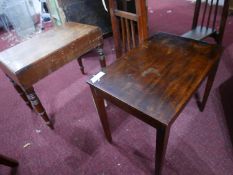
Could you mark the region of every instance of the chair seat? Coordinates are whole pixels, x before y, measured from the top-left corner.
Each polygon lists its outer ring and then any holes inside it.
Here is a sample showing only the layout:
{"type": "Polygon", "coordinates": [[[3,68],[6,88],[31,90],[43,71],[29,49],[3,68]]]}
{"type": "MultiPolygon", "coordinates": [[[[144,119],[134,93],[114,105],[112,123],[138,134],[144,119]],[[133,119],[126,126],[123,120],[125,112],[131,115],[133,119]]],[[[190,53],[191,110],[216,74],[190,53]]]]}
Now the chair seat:
{"type": "Polygon", "coordinates": [[[211,28],[208,28],[199,26],[198,25],[195,29],[191,30],[181,36],[187,38],[188,38],[196,40],[200,40],[204,39],[208,37],[217,31],[211,28]]]}
{"type": "Polygon", "coordinates": [[[53,29],[47,32],[41,33],[30,39],[0,53],[0,66],[8,76],[16,82],[26,87],[30,86],[38,81],[67,63],[93,49],[102,44],[102,33],[99,27],[84,24],[68,22],[62,26],[53,29]]]}

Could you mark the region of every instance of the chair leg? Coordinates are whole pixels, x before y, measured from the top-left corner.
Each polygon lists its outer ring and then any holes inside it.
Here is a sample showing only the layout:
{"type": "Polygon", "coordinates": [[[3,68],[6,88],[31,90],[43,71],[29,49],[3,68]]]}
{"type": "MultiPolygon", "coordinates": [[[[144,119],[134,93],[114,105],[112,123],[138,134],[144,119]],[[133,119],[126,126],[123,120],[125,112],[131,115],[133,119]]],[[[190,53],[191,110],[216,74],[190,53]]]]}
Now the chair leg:
{"type": "Polygon", "coordinates": [[[170,128],[168,125],[167,127],[165,127],[157,129],[156,146],[155,164],[155,175],[161,175],[162,172],[162,168],[164,163],[166,150],[169,136],[170,128]]]}
{"type": "Polygon", "coordinates": [[[8,157],[4,156],[0,154],[0,164],[11,167],[15,167],[18,166],[18,161],[15,160],[8,157]]]}
{"type": "MultiPolygon", "coordinates": [[[[106,67],[105,55],[104,54],[103,50],[103,46],[100,46],[96,48],[96,50],[98,54],[100,56],[100,60],[99,58],[100,64],[102,69],[106,67]]],[[[83,75],[84,73],[85,75],[84,67],[82,61],[82,57],[79,57],[77,60],[80,67],[80,69],[83,75]]]]}
{"type": "Polygon", "coordinates": [[[83,75],[85,74],[84,69],[84,67],[82,61],[82,57],[79,57],[77,60],[80,67],[80,69],[83,75]]]}
{"type": "Polygon", "coordinates": [[[103,50],[103,46],[100,46],[96,48],[96,50],[98,54],[100,57],[99,62],[100,60],[100,64],[102,69],[106,67],[106,63],[105,56],[103,50]]]}
{"type": "Polygon", "coordinates": [[[33,110],[33,108],[31,104],[26,95],[20,86],[15,82],[11,79],[10,80],[12,83],[15,89],[20,95],[21,97],[25,102],[30,109],[33,110]]]}
{"type": "Polygon", "coordinates": [[[206,85],[204,94],[203,98],[201,102],[199,100],[197,103],[200,111],[203,112],[207,101],[210,93],[210,91],[212,87],[214,81],[218,66],[218,62],[213,68],[209,74],[208,77],[206,85]]]}
{"type": "Polygon", "coordinates": [[[98,96],[94,88],[92,87],[90,87],[92,92],[93,97],[96,108],[99,115],[100,120],[105,133],[105,135],[107,139],[111,144],[112,142],[112,140],[111,133],[109,125],[106,111],[104,103],[104,99],[102,97],[98,96]]]}
{"type": "Polygon", "coordinates": [[[48,116],[45,110],[36,94],[33,88],[33,87],[25,89],[24,90],[25,94],[26,94],[28,99],[30,100],[31,104],[36,112],[42,117],[48,126],[52,129],[54,129],[52,124],[48,117],[48,116]]]}

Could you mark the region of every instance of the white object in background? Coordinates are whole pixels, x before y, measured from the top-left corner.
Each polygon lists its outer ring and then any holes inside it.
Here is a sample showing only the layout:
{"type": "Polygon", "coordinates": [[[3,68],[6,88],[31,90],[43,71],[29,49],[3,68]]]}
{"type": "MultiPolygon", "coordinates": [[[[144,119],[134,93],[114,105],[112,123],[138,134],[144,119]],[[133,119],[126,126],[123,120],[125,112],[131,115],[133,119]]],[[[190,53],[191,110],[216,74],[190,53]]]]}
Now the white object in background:
{"type": "Polygon", "coordinates": [[[105,11],[109,12],[108,11],[108,10],[105,3],[105,0],[102,0],[102,3],[104,7],[105,11]]]}

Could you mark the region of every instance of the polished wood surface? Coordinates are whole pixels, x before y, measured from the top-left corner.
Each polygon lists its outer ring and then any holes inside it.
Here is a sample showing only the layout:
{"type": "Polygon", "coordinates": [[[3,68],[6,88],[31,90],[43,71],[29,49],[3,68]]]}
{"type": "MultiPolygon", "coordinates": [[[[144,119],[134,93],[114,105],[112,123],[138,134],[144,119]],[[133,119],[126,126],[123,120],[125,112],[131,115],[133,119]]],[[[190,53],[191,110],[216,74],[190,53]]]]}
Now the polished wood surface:
{"type": "Polygon", "coordinates": [[[40,80],[71,61],[77,58],[83,75],[84,73],[84,68],[82,63],[81,56],[94,49],[98,52],[101,69],[106,66],[104,53],[103,52],[103,40],[102,33],[99,27],[89,25],[70,22],[68,22],[63,25],[52,29],[44,33],[39,34],[32,38],[0,53],[0,66],[12,83],[17,91],[30,109],[34,109],[44,120],[49,127],[53,129],[53,126],[46,112],[34,90],[33,85],[40,80]]]}
{"type": "Polygon", "coordinates": [[[223,49],[217,45],[211,45],[204,42],[197,41],[163,33],[158,33],[141,44],[140,46],[133,49],[104,70],[105,75],[99,78],[98,81],[88,80],[87,82],[90,86],[101,122],[105,132],[106,137],[110,143],[112,139],[103,99],[110,101],[114,104],[133,115],[141,120],[157,129],[156,152],[156,167],[155,174],[161,174],[163,164],[171,125],[189,100],[195,92],[203,80],[208,76],[210,76],[207,90],[204,96],[206,102],[213,82],[221,54],[223,49]]]}
{"type": "Polygon", "coordinates": [[[132,50],[120,60],[109,66],[106,70],[106,75],[102,76],[101,81],[94,83],[88,82],[105,93],[111,94],[115,98],[123,102],[140,111],[147,116],[154,119],[160,123],[167,125],[172,121],[175,115],[179,112],[190,97],[197,88],[201,82],[206,76],[219,58],[221,49],[217,46],[201,43],[186,39],[180,39],[179,37],[161,33],[161,34],[156,35],[149,40],[145,42],[138,48],[132,50]]]}
{"type": "Polygon", "coordinates": [[[198,40],[202,40],[208,37],[212,37],[215,39],[216,43],[221,44],[222,42],[223,37],[225,29],[225,27],[228,15],[229,4],[229,0],[223,0],[224,4],[222,8],[222,6],[220,6],[220,2],[219,0],[213,1],[214,0],[208,1],[207,0],[203,2],[200,0],[196,0],[195,10],[194,13],[192,26],[192,30],[182,35],[183,37],[190,38],[198,40]]]}
{"type": "MultiPolygon", "coordinates": [[[[127,11],[126,12],[127,8],[123,3],[123,9],[119,9],[119,4],[118,6],[117,0],[109,0],[109,5],[111,20],[113,35],[114,42],[116,53],[116,57],[118,58],[123,54],[135,47],[138,43],[142,43],[148,36],[148,28],[147,5],[145,0],[135,0],[135,6],[136,12],[134,13],[127,11]]],[[[125,3],[127,1],[123,0],[124,4],[125,3]]]]}
{"type": "Polygon", "coordinates": [[[26,87],[30,86],[67,63],[79,57],[98,46],[101,46],[103,42],[101,30],[97,27],[84,24],[75,23],[69,22],[60,27],[56,27],[48,32],[42,33],[26,41],[19,44],[0,53],[0,65],[2,69],[9,73],[11,78],[16,82],[26,87]]]}

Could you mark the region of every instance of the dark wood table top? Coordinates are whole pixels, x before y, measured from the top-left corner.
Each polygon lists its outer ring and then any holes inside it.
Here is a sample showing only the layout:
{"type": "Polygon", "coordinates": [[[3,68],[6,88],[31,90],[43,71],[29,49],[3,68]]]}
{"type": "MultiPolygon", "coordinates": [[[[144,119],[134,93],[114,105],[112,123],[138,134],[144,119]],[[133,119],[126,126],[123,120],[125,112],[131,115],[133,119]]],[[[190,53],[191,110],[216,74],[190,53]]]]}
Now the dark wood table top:
{"type": "Polygon", "coordinates": [[[98,81],[93,81],[89,80],[86,82],[104,94],[108,94],[113,98],[123,103],[129,107],[138,111],[149,118],[149,119],[166,126],[172,123],[176,118],[195,91],[203,80],[211,70],[216,63],[217,65],[223,49],[218,46],[192,40],[164,33],[159,33],[150,38],[137,48],[134,49],[121,58],[117,60],[105,69],[104,74],[98,81]]]}

